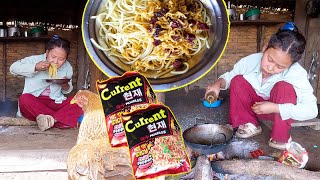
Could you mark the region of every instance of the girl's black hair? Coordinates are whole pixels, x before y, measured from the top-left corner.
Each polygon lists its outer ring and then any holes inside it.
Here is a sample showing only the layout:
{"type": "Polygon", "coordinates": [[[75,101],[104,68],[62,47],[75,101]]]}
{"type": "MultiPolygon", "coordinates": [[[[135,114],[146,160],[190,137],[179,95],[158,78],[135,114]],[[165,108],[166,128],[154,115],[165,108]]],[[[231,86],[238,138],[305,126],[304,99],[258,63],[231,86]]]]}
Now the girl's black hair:
{"type": "Polygon", "coordinates": [[[59,35],[54,35],[48,43],[47,42],[46,50],[50,51],[51,50],[57,47],[63,48],[65,51],[67,55],[67,58],[70,53],[70,42],[67,40],[58,36],[59,35]]]}
{"type": "Polygon", "coordinates": [[[270,39],[268,44],[267,49],[271,47],[271,48],[280,49],[290,55],[291,58],[293,63],[297,62],[301,59],[302,55],[304,52],[306,44],[306,41],[303,35],[299,32],[298,28],[294,25],[295,26],[291,29],[280,28],[276,33],[272,35],[270,39]]]}

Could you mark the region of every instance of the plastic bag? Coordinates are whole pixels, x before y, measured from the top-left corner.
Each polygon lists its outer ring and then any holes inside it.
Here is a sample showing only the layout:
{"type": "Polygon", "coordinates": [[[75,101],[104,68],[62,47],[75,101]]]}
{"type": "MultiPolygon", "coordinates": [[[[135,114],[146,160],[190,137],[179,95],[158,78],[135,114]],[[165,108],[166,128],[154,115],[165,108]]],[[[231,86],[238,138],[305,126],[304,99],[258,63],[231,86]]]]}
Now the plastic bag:
{"type": "Polygon", "coordinates": [[[286,145],[286,149],[283,153],[278,160],[278,162],[288,165],[300,168],[304,168],[304,167],[308,161],[308,154],[306,150],[299,144],[295,142],[291,142],[286,145]]]}

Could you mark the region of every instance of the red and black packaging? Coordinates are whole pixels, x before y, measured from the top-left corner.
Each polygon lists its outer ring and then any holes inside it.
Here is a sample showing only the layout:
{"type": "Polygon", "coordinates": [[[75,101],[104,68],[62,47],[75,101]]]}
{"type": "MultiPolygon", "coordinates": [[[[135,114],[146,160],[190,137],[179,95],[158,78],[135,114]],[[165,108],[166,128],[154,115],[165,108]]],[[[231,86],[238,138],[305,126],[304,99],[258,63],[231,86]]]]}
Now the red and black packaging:
{"type": "Polygon", "coordinates": [[[97,81],[97,90],[100,96],[106,119],[107,130],[111,147],[119,147],[126,146],[127,142],[122,124],[121,116],[123,112],[130,112],[136,109],[147,107],[149,103],[156,103],[157,101],[156,96],[152,89],[150,84],[144,76],[138,73],[134,72],[127,72],[120,76],[101,81],[97,81]]]}
{"type": "Polygon", "coordinates": [[[150,104],[147,108],[138,110],[128,113],[124,113],[122,116],[122,120],[129,148],[133,172],[136,179],[146,179],[153,178],[165,175],[187,173],[190,169],[190,161],[187,155],[181,132],[181,129],[173,114],[169,108],[161,104],[150,104]]]}

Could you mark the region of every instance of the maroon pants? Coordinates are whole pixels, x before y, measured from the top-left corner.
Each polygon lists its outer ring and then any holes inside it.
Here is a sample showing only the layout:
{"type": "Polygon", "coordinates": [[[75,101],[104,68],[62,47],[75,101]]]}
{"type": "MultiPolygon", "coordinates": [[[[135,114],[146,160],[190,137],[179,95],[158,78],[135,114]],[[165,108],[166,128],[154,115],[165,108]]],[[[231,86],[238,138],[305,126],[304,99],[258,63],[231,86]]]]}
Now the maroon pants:
{"type": "MultiPolygon", "coordinates": [[[[257,119],[266,120],[272,120],[273,124],[271,137],[276,141],[281,142],[287,142],[290,136],[289,132],[291,128],[291,124],[294,119],[282,120],[280,114],[281,113],[263,114],[258,115],[254,113],[251,107],[255,102],[265,101],[262,97],[258,96],[253,88],[248,81],[244,79],[243,75],[239,75],[234,77],[231,81],[230,86],[230,105],[229,120],[231,125],[235,128],[242,124],[249,123],[259,126],[257,119]]],[[[296,104],[296,94],[294,89],[292,85],[285,82],[281,81],[276,83],[270,93],[270,97],[268,101],[278,104],[289,103],[296,104]]]]}
{"type": "Polygon", "coordinates": [[[54,100],[50,99],[51,98],[47,96],[43,96],[35,97],[34,95],[30,94],[22,94],[19,99],[19,103],[21,114],[26,118],[30,120],[35,121],[37,116],[40,114],[51,115],[54,119],[58,121],[54,125],[54,127],[61,128],[72,128],[77,127],[77,123],[78,119],[83,113],[82,109],[76,104],[70,104],[70,102],[73,97],[69,97],[60,104],[56,104],[54,100]]]}

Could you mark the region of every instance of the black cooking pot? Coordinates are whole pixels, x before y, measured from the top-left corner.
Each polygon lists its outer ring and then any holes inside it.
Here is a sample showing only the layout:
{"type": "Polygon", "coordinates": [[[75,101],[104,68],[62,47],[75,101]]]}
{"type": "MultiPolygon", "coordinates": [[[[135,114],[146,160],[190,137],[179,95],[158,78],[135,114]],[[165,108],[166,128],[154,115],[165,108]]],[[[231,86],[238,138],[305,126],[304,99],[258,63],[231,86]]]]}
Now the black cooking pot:
{"type": "MultiPolygon", "coordinates": [[[[229,34],[229,23],[226,9],[223,0],[200,0],[204,6],[205,6],[211,21],[212,26],[210,26],[209,33],[209,41],[210,49],[204,49],[197,55],[192,58],[198,63],[193,66],[184,74],[167,77],[157,77],[159,78],[148,77],[149,81],[156,92],[163,92],[183,87],[198,80],[209,72],[217,62],[222,54],[227,42],[229,34]]],[[[122,75],[128,68],[122,63],[111,59],[102,51],[94,46],[91,42],[91,38],[96,40],[98,39],[96,21],[90,17],[98,15],[96,14],[101,11],[101,5],[107,1],[105,0],[88,0],[83,16],[82,25],[83,40],[89,55],[94,62],[104,74],[110,77],[122,75]]]]}
{"type": "Polygon", "coordinates": [[[230,128],[226,126],[217,124],[197,124],[190,128],[186,129],[183,133],[183,137],[185,141],[186,144],[192,149],[200,154],[214,154],[219,152],[225,150],[227,143],[229,142],[233,135],[233,130],[230,128]]]}

